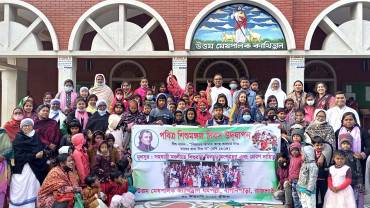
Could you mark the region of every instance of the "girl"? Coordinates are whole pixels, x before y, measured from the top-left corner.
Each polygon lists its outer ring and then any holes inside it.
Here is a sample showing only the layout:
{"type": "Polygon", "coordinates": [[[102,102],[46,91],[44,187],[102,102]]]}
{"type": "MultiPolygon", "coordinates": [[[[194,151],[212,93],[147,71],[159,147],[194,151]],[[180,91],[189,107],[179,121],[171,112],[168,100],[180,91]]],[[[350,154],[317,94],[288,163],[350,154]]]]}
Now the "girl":
{"type": "Polygon", "coordinates": [[[278,108],[278,101],[276,97],[277,96],[272,95],[268,97],[267,98],[266,104],[267,108],[278,108]]]}
{"type": "Polygon", "coordinates": [[[131,99],[132,99],[133,93],[131,89],[131,84],[129,82],[126,81],[122,82],[122,83],[121,87],[123,91],[123,98],[127,101],[131,99]]]}
{"type": "MultiPolygon", "coordinates": [[[[270,82],[268,87],[266,91],[265,97],[270,97],[268,96],[274,95],[276,98],[278,103],[278,107],[284,107],[284,101],[286,98],[287,97],[285,92],[282,90],[281,83],[280,79],[276,78],[272,78],[270,82]]],[[[267,105],[267,102],[266,103],[267,105]]]]}
{"type": "Polygon", "coordinates": [[[202,99],[198,102],[199,104],[197,105],[199,105],[197,109],[197,122],[200,123],[201,126],[205,127],[206,124],[208,120],[212,118],[212,115],[209,113],[208,108],[208,103],[206,99],[204,98],[200,98],[202,99]]]}
{"type": "Polygon", "coordinates": [[[286,120],[288,124],[289,125],[290,125],[294,124],[295,120],[294,117],[295,117],[294,100],[290,98],[287,98],[284,102],[284,106],[286,113],[286,120]]]}
{"type": "Polygon", "coordinates": [[[183,114],[184,116],[185,114],[186,108],[186,104],[185,100],[181,99],[180,99],[177,104],[177,110],[181,111],[183,114]]]}
{"type": "Polygon", "coordinates": [[[195,120],[197,120],[196,111],[194,108],[190,108],[185,111],[185,123],[184,121],[183,125],[193,126],[197,126],[201,125],[195,120]]]}
{"type": "Polygon", "coordinates": [[[228,119],[230,115],[230,110],[231,110],[228,104],[228,102],[227,98],[225,94],[222,93],[218,95],[216,103],[221,105],[223,108],[223,115],[227,117],[228,119]]]}
{"type": "Polygon", "coordinates": [[[53,94],[50,92],[45,92],[44,95],[43,100],[43,104],[49,104],[50,106],[50,102],[53,98],[53,94]]]}
{"type": "Polygon", "coordinates": [[[114,169],[116,165],[114,162],[113,156],[112,155],[109,151],[108,147],[108,143],[104,140],[99,146],[97,154],[94,159],[95,160],[95,164],[93,168],[92,169],[94,173],[96,173],[97,176],[102,186],[106,186],[108,181],[109,181],[109,175],[114,169]]]}
{"type": "Polygon", "coordinates": [[[71,79],[67,79],[64,83],[64,90],[63,90],[56,95],[55,98],[59,99],[61,102],[60,107],[63,113],[67,114],[72,110],[74,106],[76,98],[78,97],[78,95],[74,90],[74,84],[72,80],[71,79]]]}
{"type": "Polygon", "coordinates": [[[264,95],[260,94],[257,94],[256,97],[256,108],[257,106],[255,117],[255,121],[257,122],[261,122],[265,120],[265,111],[266,109],[264,101],[264,95]]]}
{"type": "Polygon", "coordinates": [[[82,128],[79,122],[75,119],[70,122],[69,122],[67,130],[68,133],[62,137],[60,142],[59,147],[67,146],[71,146],[72,145],[71,140],[72,136],[76,135],[77,134],[82,132],[82,128]]]}
{"type": "Polygon", "coordinates": [[[114,112],[115,105],[119,103],[120,104],[124,106],[124,104],[125,106],[127,101],[123,98],[123,90],[121,88],[117,88],[115,91],[115,95],[113,100],[111,104],[110,103],[109,112],[114,112]]]}
{"type": "Polygon", "coordinates": [[[105,133],[101,131],[97,130],[99,131],[95,131],[92,135],[92,138],[90,144],[88,145],[88,149],[87,153],[89,158],[90,163],[90,167],[93,168],[95,164],[95,158],[98,152],[100,144],[104,141],[105,141],[105,133]]]}
{"type": "Polygon", "coordinates": [[[156,107],[156,103],[154,93],[150,88],[149,90],[147,90],[144,102],[144,106],[146,104],[148,104],[152,107],[150,108],[154,108],[156,107]]]}
{"type": "Polygon", "coordinates": [[[305,121],[309,122],[313,121],[314,114],[315,108],[314,103],[315,105],[315,98],[314,94],[310,93],[307,93],[306,95],[304,108],[303,108],[305,112],[305,121]]]}
{"type": "Polygon", "coordinates": [[[302,166],[301,150],[301,146],[299,142],[295,142],[290,145],[289,149],[290,155],[290,161],[288,171],[288,180],[285,184],[284,182],[285,196],[285,201],[287,206],[292,205],[292,201],[294,206],[295,207],[301,207],[301,204],[298,196],[297,189],[297,185],[301,166],[302,166]]]}
{"type": "Polygon", "coordinates": [[[352,174],[351,168],[345,164],[345,153],[340,150],[335,152],[333,157],[335,164],[329,168],[329,173],[328,184],[329,188],[325,196],[323,208],[356,208],[356,203],[353,190],[351,186],[352,178],[351,176],[352,174]]]}
{"type": "Polygon", "coordinates": [[[81,97],[85,100],[86,104],[88,102],[88,98],[90,94],[89,93],[89,89],[86,87],[84,86],[80,88],[79,93],[80,97],[81,97]]]}
{"type": "Polygon", "coordinates": [[[247,100],[247,92],[245,91],[240,91],[234,104],[230,112],[230,124],[233,124],[240,123],[241,120],[242,122],[243,112],[245,109],[249,109],[250,111],[250,107],[249,104],[247,100]]]}
{"type": "Polygon", "coordinates": [[[37,113],[34,110],[34,108],[33,101],[29,100],[26,100],[23,105],[22,107],[24,112],[24,117],[26,118],[30,118],[35,121],[37,117],[37,113]]]}
{"type": "Polygon", "coordinates": [[[87,187],[83,189],[82,194],[84,202],[86,208],[105,208],[107,207],[101,199],[102,198],[104,198],[100,191],[100,183],[97,177],[89,175],[89,176],[86,177],[84,181],[87,186],[87,187]]]}
{"type": "Polygon", "coordinates": [[[73,145],[74,149],[72,155],[73,160],[74,160],[78,175],[81,183],[83,184],[85,179],[89,174],[90,172],[89,159],[85,148],[83,147],[84,143],[84,137],[82,133],[79,133],[73,136],[72,135],[71,141],[73,145]]]}
{"type": "Polygon", "coordinates": [[[94,94],[90,94],[87,99],[87,101],[88,107],[87,105],[86,111],[92,114],[95,113],[97,109],[96,108],[96,103],[98,99],[98,97],[94,94]]]}
{"type": "Polygon", "coordinates": [[[86,108],[86,104],[83,98],[77,98],[76,101],[76,110],[68,114],[66,121],[67,121],[67,126],[69,122],[73,120],[77,120],[80,124],[83,130],[86,129],[87,124],[90,117],[91,117],[91,113],[88,112],[86,108]]]}

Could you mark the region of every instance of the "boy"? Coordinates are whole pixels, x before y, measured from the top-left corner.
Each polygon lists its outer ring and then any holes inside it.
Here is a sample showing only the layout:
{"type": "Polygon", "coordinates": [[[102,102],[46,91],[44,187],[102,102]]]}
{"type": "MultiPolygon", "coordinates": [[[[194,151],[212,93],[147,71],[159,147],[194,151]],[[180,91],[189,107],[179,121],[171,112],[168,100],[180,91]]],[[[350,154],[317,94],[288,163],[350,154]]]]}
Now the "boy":
{"type": "Polygon", "coordinates": [[[107,186],[106,190],[101,190],[106,194],[107,198],[107,204],[110,204],[111,202],[112,197],[115,195],[122,195],[122,194],[127,192],[128,190],[128,183],[126,179],[124,179],[123,174],[122,172],[118,171],[114,171],[110,173],[110,179],[107,186]]]}
{"type": "Polygon", "coordinates": [[[173,120],[173,115],[167,108],[167,106],[166,101],[167,103],[166,96],[163,94],[159,94],[157,97],[156,103],[157,107],[152,110],[149,115],[149,123],[162,125],[164,124],[168,124],[168,125],[172,124],[173,120]]]}
{"type": "Polygon", "coordinates": [[[223,106],[220,104],[216,103],[213,107],[213,118],[207,121],[207,126],[211,126],[226,125],[229,123],[229,119],[225,116],[223,114],[223,106]]]}
{"type": "Polygon", "coordinates": [[[152,109],[152,106],[149,104],[145,104],[143,110],[143,112],[146,117],[146,121],[148,124],[149,120],[149,115],[152,109]]]}
{"type": "Polygon", "coordinates": [[[299,177],[297,185],[297,189],[299,197],[302,207],[307,208],[316,207],[316,195],[315,193],[317,177],[318,177],[318,167],[316,166],[315,159],[315,155],[313,147],[309,145],[302,147],[302,157],[303,163],[300,170],[299,175],[299,177]]]}
{"type": "Polygon", "coordinates": [[[294,124],[298,124],[302,126],[304,129],[310,124],[306,121],[305,120],[305,111],[302,109],[297,109],[294,114],[294,120],[295,118],[294,124]]]}
{"type": "Polygon", "coordinates": [[[328,188],[327,181],[327,179],[329,175],[329,164],[331,160],[331,157],[326,158],[324,151],[323,153],[324,144],[324,140],[319,136],[315,136],[312,140],[315,152],[315,159],[318,169],[318,175],[316,185],[316,199],[317,207],[320,208],[323,206],[324,198],[328,188]]]}
{"type": "Polygon", "coordinates": [[[301,166],[302,166],[301,150],[301,144],[297,142],[295,142],[290,145],[289,149],[290,155],[290,160],[288,172],[288,179],[289,180],[284,183],[285,195],[285,202],[287,207],[292,207],[293,204],[294,206],[295,207],[301,207],[301,204],[298,196],[297,189],[297,185],[301,166]]]}
{"type": "Polygon", "coordinates": [[[277,113],[277,120],[280,124],[280,129],[282,129],[286,131],[287,133],[289,130],[289,126],[287,121],[286,120],[286,112],[284,108],[278,108],[277,113]]]}
{"type": "Polygon", "coordinates": [[[345,164],[347,165],[351,168],[352,174],[352,181],[351,185],[353,189],[355,196],[357,207],[364,207],[364,196],[363,175],[361,163],[359,159],[358,159],[354,156],[354,152],[352,151],[353,139],[352,135],[350,133],[347,133],[339,135],[339,140],[341,149],[345,152],[345,159],[346,157],[345,164]]]}

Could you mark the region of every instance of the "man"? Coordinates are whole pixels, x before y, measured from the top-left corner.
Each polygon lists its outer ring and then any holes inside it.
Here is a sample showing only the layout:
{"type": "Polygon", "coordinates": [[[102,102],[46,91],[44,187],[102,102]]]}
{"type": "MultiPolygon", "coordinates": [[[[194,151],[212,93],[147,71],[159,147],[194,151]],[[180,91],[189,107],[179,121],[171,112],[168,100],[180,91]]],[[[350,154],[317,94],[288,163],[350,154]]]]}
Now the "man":
{"type": "Polygon", "coordinates": [[[358,124],[360,125],[360,121],[358,113],[353,109],[347,106],[346,105],[346,99],[344,93],[340,91],[339,91],[335,94],[335,98],[336,106],[335,106],[331,108],[327,111],[327,115],[328,123],[333,127],[334,131],[338,130],[341,126],[343,113],[350,112],[354,113],[355,116],[358,124]]]}
{"type": "Polygon", "coordinates": [[[234,104],[237,100],[239,94],[242,90],[247,92],[248,97],[248,101],[249,105],[251,108],[255,108],[256,106],[255,102],[256,92],[250,89],[250,84],[249,80],[245,77],[241,77],[240,80],[240,85],[241,89],[237,91],[234,92],[233,97],[233,102],[234,104]]]}
{"type": "MultiPolygon", "coordinates": [[[[213,80],[213,82],[215,86],[210,89],[210,94],[212,102],[211,104],[212,108],[213,106],[217,101],[217,98],[219,94],[223,94],[222,93],[226,95],[228,105],[231,109],[232,105],[232,97],[230,91],[226,88],[222,86],[223,80],[223,78],[221,74],[215,74],[213,80]]],[[[210,82],[208,82],[208,87],[210,87],[210,82]]],[[[210,112],[212,112],[213,108],[212,109],[211,107],[210,112]]]]}

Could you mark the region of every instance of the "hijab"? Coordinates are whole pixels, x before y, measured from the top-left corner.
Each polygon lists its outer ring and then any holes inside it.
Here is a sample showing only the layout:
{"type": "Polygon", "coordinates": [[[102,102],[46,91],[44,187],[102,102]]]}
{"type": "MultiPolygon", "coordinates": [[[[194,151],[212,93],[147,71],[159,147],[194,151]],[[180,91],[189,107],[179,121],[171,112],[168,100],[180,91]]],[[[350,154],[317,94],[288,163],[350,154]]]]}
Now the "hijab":
{"type": "MultiPolygon", "coordinates": [[[[270,82],[267,89],[265,94],[265,98],[267,98],[272,95],[274,95],[277,99],[278,103],[278,107],[280,108],[284,108],[284,101],[286,98],[286,94],[282,89],[281,80],[277,78],[272,78],[270,82]],[[272,87],[272,85],[274,81],[277,81],[279,84],[279,88],[277,90],[273,90],[272,87]]],[[[267,104],[267,99],[265,102],[266,106],[267,104]]]]}
{"type": "Polygon", "coordinates": [[[20,125],[21,121],[23,118],[20,120],[16,120],[14,116],[15,116],[14,113],[16,110],[21,110],[23,114],[24,113],[23,109],[21,107],[17,107],[13,110],[12,115],[12,117],[10,121],[8,121],[4,124],[4,128],[9,137],[11,142],[13,142],[17,133],[20,131],[20,125]]]}
{"type": "Polygon", "coordinates": [[[89,91],[90,94],[95,94],[98,98],[98,100],[102,99],[106,101],[108,103],[106,104],[111,104],[114,98],[114,96],[113,92],[110,87],[106,85],[106,80],[104,75],[102,74],[96,74],[95,77],[94,85],[89,91]],[[100,85],[96,82],[98,76],[102,76],[103,77],[103,81],[102,85],[100,85]]]}

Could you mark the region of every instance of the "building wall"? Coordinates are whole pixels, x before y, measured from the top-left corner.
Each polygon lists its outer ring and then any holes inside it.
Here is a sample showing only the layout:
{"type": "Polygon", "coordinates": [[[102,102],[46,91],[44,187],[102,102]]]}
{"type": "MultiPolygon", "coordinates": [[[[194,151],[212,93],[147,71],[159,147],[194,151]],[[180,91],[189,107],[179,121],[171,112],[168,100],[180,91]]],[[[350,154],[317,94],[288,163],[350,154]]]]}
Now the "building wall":
{"type": "MultiPolygon", "coordinates": [[[[81,15],[91,7],[101,1],[93,0],[24,0],[27,2],[38,8],[40,10],[47,16],[53,25],[58,37],[61,50],[66,50],[68,46],[68,42],[73,26],[81,15]]],[[[168,24],[174,40],[176,50],[184,50],[185,38],[188,28],[197,14],[208,4],[212,2],[211,0],[144,0],[143,2],[154,8],[164,19],[168,24]]],[[[312,22],[320,12],[337,0],[270,0],[270,2],[280,9],[292,26],[296,39],[297,49],[303,49],[305,38],[308,30],[312,22]]]]}

